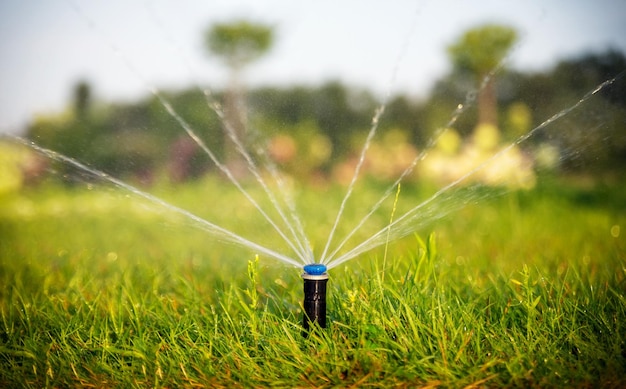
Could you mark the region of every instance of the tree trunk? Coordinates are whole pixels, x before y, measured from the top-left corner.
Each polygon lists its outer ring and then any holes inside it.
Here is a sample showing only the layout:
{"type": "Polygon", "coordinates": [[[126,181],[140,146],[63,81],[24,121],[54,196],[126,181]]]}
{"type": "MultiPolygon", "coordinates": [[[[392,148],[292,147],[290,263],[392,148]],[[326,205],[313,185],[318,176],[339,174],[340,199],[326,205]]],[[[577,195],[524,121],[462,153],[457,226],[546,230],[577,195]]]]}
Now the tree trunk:
{"type": "MultiPolygon", "coordinates": [[[[484,88],[478,93],[478,125],[489,124],[498,127],[497,102],[497,98],[494,78],[490,78],[484,88]]],[[[481,80],[485,78],[482,76],[481,80]]]]}
{"type": "Polygon", "coordinates": [[[231,84],[225,95],[225,118],[226,122],[224,125],[228,127],[224,129],[224,158],[225,164],[235,178],[244,178],[247,174],[246,161],[239,152],[235,143],[231,138],[234,136],[242,145],[246,145],[246,118],[245,93],[239,82],[238,72],[234,72],[231,80],[231,84]]]}

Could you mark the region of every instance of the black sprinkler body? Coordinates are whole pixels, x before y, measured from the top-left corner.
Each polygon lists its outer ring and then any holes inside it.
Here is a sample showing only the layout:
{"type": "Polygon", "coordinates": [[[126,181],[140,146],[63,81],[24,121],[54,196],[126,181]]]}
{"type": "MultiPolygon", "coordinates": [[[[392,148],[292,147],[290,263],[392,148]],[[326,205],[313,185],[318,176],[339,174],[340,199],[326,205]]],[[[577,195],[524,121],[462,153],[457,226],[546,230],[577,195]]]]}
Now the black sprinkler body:
{"type": "Polygon", "coordinates": [[[304,301],[303,305],[304,309],[303,321],[304,335],[307,335],[310,329],[316,326],[322,328],[326,328],[326,287],[329,277],[326,271],[326,266],[322,264],[312,264],[304,266],[302,277],[304,282],[304,301]]]}

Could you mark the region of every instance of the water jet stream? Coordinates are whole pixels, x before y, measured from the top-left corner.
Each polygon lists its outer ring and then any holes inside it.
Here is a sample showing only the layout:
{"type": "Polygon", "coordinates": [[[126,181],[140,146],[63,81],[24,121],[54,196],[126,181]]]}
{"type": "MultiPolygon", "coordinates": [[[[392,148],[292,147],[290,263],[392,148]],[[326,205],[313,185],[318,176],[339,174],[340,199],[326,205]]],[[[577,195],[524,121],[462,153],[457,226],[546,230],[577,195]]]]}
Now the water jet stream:
{"type": "Polygon", "coordinates": [[[262,164],[272,177],[278,188],[278,193],[282,195],[282,199],[287,207],[293,227],[288,221],[275,195],[269,188],[259,173],[258,169],[252,158],[237,136],[235,131],[225,118],[225,114],[221,105],[208,87],[202,87],[197,73],[185,53],[177,43],[164,23],[158,16],[152,4],[146,3],[145,5],[152,20],[164,36],[164,40],[178,53],[177,57],[181,60],[191,77],[195,86],[204,96],[208,108],[218,116],[232,141],[235,143],[237,152],[245,158],[248,165],[249,170],[260,184],[277,212],[286,225],[303,254],[302,258],[308,263],[313,262],[314,256],[307,236],[298,215],[295,202],[286,187],[282,178],[275,165],[267,156],[262,147],[257,150],[257,155],[264,157],[262,164]]]}
{"type": "Polygon", "coordinates": [[[387,91],[383,100],[376,110],[371,122],[370,129],[361,152],[350,183],[340,206],[323,251],[320,257],[320,263],[328,263],[327,254],[334,237],[338,225],[345,209],[346,204],[351,196],[358,178],[368,150],[377,131],[380,119],[384,112],[388,101],[391,95],[391,91],[396,81],[399,68],[401,62],[408,50],[411,39],[415,32],[417,18],[419,17],[421,7],[417,7],[410,30],[404,40],[395,62],[387,88],[387,91]]]}
{"type": "MultiPolygon", "coordinates": [[[[452,114],[450,119],[446,125],[436,130],[434,134],[422,150],[403,171],[399,176],[387,189],[380,198],[370,209],[370,210],[344,238],[328,256],[322,257],[322,263],[328,264],[347,243],[353,235],[357,233],[369,219],[382,205],[389,196],[393,193],[393,189],[397,187],[408,175],[412,173],[417,164],[425,158],[440,138],[448,129],[454,125],[458,119],[474,102],[478,93],[487,86],[488,80],[482,82],[480,88],[476,91],[467,92],[465,102],[458,105],[452,114]]],[[[501,65],[488,74],[489,78],[493,77],[501,65]]]]}
{"type": "MultiPolygon", "coordinates": [[[[215,155],[197,135],[185,120],[180,117],[167,100],[154,88],[153,93],[171,116],[174,118],[187,133],[202,149],[209,157],[215,165],[231,182],[257,210],[298,256],[305,264],[305,253],[297,249],[294,245],[291,239],[286,236],[282,230],[270,216],[265,211],[251,195],[242,187],[240,182],[236,179],[228,167],[221,163],[215,155]]],[[[269,190],[256,171],[256,169],[250,169],[256,172],[256,175],[261,183],[263,188],[269,190]]],[[[272,203],[277,204],[273,195],[271,197],[272,203]]],[[[280,214],[284,217],[283,211],[279,211],[280,214]]]]}
{"type": "Polygon", "coordinates": [[[298,235],[273,194],[259,173],[256,165],[241,143],[231,125],[225,118],[224,112],[212,96],[210,90],[206,88],[200,88],[207,100],[207,105],[218,117],[226,130],[227,134],[236,146],[236,151],[246,159],[248,170],[252,173],[263,189],[281,218],[293,236],[293,240],[288,238],[284,232],[251,195],[243,187],[227,166],[220,162],[218,158],[202,140],[188,123],[177,113],[171,104],[156,87],[151,85],[147,81],[123,52],[97,28],[97,24],[82,10],[80,6],[71,0],[66,0],[77,14],[84,19],[89,27],[101,35],[104,41],[108,43],[109,48],[121,59],[127,68],[159,102],[170,116],[177,121],[180,126],[188,135],[207,155],[215,165],[257,210],[274,229],[288,246],[293,250],[304,264],[312,260],[312,256],[307,239],[303,233],[298,235]]]}
{"type": "MultiPolygon", "coordinates": [[[[327,271],[352,259],[367,251],[401,238],[463,206],[471,201],[476,201],[495,194],[468,188],[465,196],[458,197],[454,189],[506,152],[530,138],[557,120],[567,115],[603,89],[623,76],[624,72],[600,84],[571,106],[561,110],[478,165],[458,179],[436,191],[432,196],[413,207],[397,218],[392,217],[384,227],[351,248],[345,248],[353,237],[378,210],[400,184],[430,152],[440,138],[475,101],[477,96],[500,70],[508,57],[504,59],[483,79],[478,89],[467,94],[464,102],[456,107],[445,126],[436,130],[423,149],[401,173],[357,224],[334,246],[336,233],[363,169],[367,153],[378,131],[380,121],[384,114],[401,61],[408,49],[408,43],[417,25],[415,19],[394,64],[387,92],[371,119],[370,127],[346,192],[340,204],[317,264],[310,244],[297,212],[295,202],[289,193],[277,168],[264,151],[249,152],[246,145],[227,118],[222,107],[209,89],[195,84],[202,93],[209,109],[216,115],[228,137],[235,146],[235,150],[246,162],[246,167],[263,190],[276,213],[270,210],[271,216],[242,185],[226,164],[222,163],[185,119],[179,115],[166,97],[156,87],[151,86],[126,55],[107,38],[74,0],[66,0],[91,29],[98,33],[128,69],[158,101],[169,114],[258,212],[294,253],[294,258],[280,253],[175,206],[122,181],[65,156],[21,138],[11,137],[15,141],[29,147],[53,160],[66,163],[193,221],[195,226],[219,238],[304,270],[304,314],[303,325],[306,331],[313,324],[326,327],[325,299],[328,276],[327,271]],[[263,173],[268,171],[274,182],[266,182],[263,173]],[[276,184],[279,192],[275,193],[272,184],[276,184]]],[[[191,73],[195,74],[188,62],[184,61],[191,73]]]]}
{"type": "Polygon", "coordinates": [[[465,202],[454,204],[454,209],[449,209],[447,213],[432,215],[430,219],[426,217],[423,208],[438,199],[463,182],[490,163],[510,150],[533,136],[539,131],[578,108],[590,98],[625,75],[626,69],[616,76],[603,82],[588,92],[574,104],[558,112],[534,128],[478,165],[461,177],[440,189],[428,199],[406,212],[392,223],[380,230],[346,253],[326,263],[329,270],[363,253],[381,245],[387,241],[401,238],[416,230],[416,221],[421,218],[422,225],[431,222],[441,217],[471,200],[477,200],[486,195],[475,192],[465,202]]]}
{"type": "MultiPolygon", "coordinates": [[[[55,160],[70,164],[162,206],[188,217],[210,233],[298,267],[315,262],[309,242],[297,214],[295,203],[288,194],[278,171],[268,158],[263,166],[270,173],[280,190],[281,201],[267,184],[259,170],[257,163],[226,119],[222,108],[208,88],[201,89],[209,108],[217,115],[229,137],[235,145],[237,151],[246,161],[248,169],[265,192],[283,223],[276,222],[261,206],[242,186],[226,165],[222,163],[191,127],[178,113],[158,89],[149,85],[142,75],[125,55],[105,37],[105,42],[138,80],[142,81],[144,85],[190,137],[209,157],[216,166],[257,210],[296,255],[295,259],[269,249],[163,201],[132,186],[53,151],[42,148],[21,138],[16,140],[55,160]],[[283,207],[284,203],[288,209],[287,213],[283,207]],[[288,231],[283,230],[284,223],[288,231]]],[[[372,141],[376,134],[390,94],[391,88],[375,112],[350,183],[340,205],[319,260],[330,269],[386,242],[400,238],[414,231],[421,225],[440,218],[443,214],[424,209],[436,205],[435,200],[449,207],[448,212],[461,206],[464,202],[455,202],[451,190],[483,168],[486,164],[532,136],[541,129],[568,114],[615,80],[623,76],[624,72],[612,79],[602,83],[582,97],[577,103],[559,112],[482,163],[460,178],[437,191],[433,196],[414,207],[359,244],[340,255],[341,251],[391,194],[394,188],[410,174],[418,163],[424,159],[440,137],[473,103],[477,95],[502,66],[504,59],[482,82],[478,90],[467,94],[465,103],[458,105],[447,124],[435,132],[422,152],[416,157],[359,222],[335,247],[333,243],[346,206],[352,195],[372,141]]],[[[94,23],[73,0],[66,0],[89,27],[104,36],[94,23]]],[[[392,73],[390,84],[394,83],[400,61],[408,47],[406,43],[401,51],[392,73]]],[[[475,192],[465,198],[465,202],[484,196],[475,192]]],[[[256,154],[266,157],[262,152],[256,154]]],[[[417,25],[413,22],[412,29],[417,25]]]]}
{"type": "Polygon", "coordinates": [[[285,263],[298,267],[303,265],[293,259],[245,238],[233,232],[208,221],[188,211],[170,204],[159,198],[98,170],[94,169],[71,158],[48,149],[39,146],[33,142],[23,138],[10,135],[2,135],[1,138],[5,138],[28,147],[45,156],[55,161],[71,165],[98,178],[111,183],[116,186],[145,199],[168,210],[183,216],[195,222],[198,227],[212,234],[217,237],[229,242],[238,244],[252,250],[256,250],[261,253],[285,263]]]}

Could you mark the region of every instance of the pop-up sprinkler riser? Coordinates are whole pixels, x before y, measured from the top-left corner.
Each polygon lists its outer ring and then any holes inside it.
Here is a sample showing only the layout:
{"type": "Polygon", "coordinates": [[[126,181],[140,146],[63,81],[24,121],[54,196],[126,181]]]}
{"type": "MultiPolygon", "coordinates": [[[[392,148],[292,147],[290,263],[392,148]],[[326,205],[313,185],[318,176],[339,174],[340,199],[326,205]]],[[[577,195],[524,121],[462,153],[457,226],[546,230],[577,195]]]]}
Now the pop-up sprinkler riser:
{"type": "Polygon", "coordinates": [[[306,335],[311,328],[317,326],[321,328],[326,328],[326,287],[329,277],[326,272],[327,268],[324,264],[310,264],[304,266],[304,272],[302,276],[304,283],[304,297],[303,308],[304,306],[303,322],[304,334],[306,335]]]}

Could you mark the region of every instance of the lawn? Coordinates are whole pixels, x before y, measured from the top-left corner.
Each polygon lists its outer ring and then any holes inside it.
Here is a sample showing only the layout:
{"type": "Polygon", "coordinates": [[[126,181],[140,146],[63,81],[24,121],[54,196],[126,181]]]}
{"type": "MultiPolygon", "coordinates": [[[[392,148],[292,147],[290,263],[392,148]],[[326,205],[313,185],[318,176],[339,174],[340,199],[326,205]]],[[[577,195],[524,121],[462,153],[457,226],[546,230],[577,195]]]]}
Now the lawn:
{"type": "MultiPolygon", "coordinates": [[[[259,387],[476,386],[499,387],[625,387],[626,383],[626,193],[624,185],[588,187],[555,183],[541,185],[532,191],[510,192],[464,205],[405,238],[362,255],[331,270],[328,294],[328,328],[302,336],[302,270],[213,239],[181,217],[102,184],[71,187],[49,186],[0,198],[0,387],[259,387]]],[[[153,189],[160,196],[198,214],[253,235],[259,228],[247,209],[212,179],[180,187],[153,189]]],[[[298,204],[315,204],[300,210],[313,238],[327,234],[327,229],[315,225],[332,218],[341,199],[341,188],[306,188],[298,204]]],[[[357,220],[363,199],[376,198],[381,189],[375,184],[363,184],[345,215],[345,225],[357,220]]],[[[420,187],[402,187],[402,200],[420,198],[420,187]]],[[[384,219],[393,217],[386,208],[384,219]]]]}

